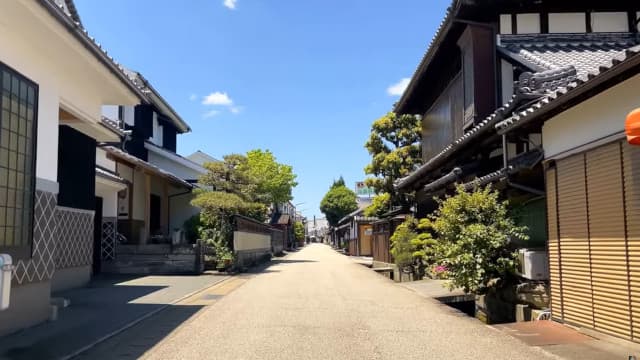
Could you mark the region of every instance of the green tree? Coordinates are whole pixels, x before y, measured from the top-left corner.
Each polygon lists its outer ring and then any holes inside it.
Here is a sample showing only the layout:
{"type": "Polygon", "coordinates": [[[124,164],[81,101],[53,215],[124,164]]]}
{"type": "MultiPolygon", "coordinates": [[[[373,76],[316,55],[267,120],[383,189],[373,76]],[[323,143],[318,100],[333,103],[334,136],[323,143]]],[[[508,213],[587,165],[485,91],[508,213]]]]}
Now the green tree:
{"type": "Polygon", "coordinates": [[[370,217],[379,217],[390,210],[390,205],[391,197],[389,193],[381,193],[373,197],[371,204],[364,211],[364,215],[370,217]]]}
{"type": "Polygon", "coordinates": [[[340,176],[338,180],[334,180],[333,184],[332,184],[331,188],[342,187],[346,186],[345,182],[342,176],[340,176]]]}
{"type": "Polygon", "coordinates": [[[261,221],[266,219],[268,205],[272,203],[290,201],[292,188],[297,185],[295,181],[295,176],[290,166],[278,163],[270,151],[253,150],[248,152],[246,156],[238,154],[225,155],[222,162],[205,163],[205,168],[209,171],[199,179],[200,183],[211,188],[206,190],[199,190],[192,204],[201,208],[199,223],[200,238],[205,239],[216,248],[216,252],[220,255],[229,256],[233,231],[232,224],[233,215],[243,215],[261,221]]]}
{"type": "Polygon", "coordinates": [[[247,171],[248,167],[248,160],[246,156],[239,154],[230,154],[223,157],[223,161],[206,163],[203,166],[209,171],[200,177],[199,182],[200,184],[211,187],[214,192],[221,192],[234,194],[247,201],[256,201],[258,197],[257,190],[258,189],[257,180],[247,171]]]}
{"type": "Polygon", "coordinates": [[[396,265],[401,269],[406,269],[411,268],[411,270],[417,278],[422,278],[425,274],[425,268],[433,262],[433,248],[436,243],[431,234],[432,229],[431,222],[427,219],[416,220],[414,217],[408,217],[404,222],[397,227],[390,239],[390,252],[394,259],[396,265]]]}
{"type": "MultiPolygon", "coordinates": [[[[373,176],[366,179],[366,185],[372,187],[378,196],[389,196],[389,206],[405,205],[404,199],[394,188],[395,181],[410,174],[421,162],[421,140],[422,136],[421,117],[414,115],[398,115],[390,112],[375,121],[372,125],[370,136],[365,146],[372,158],[371,163],[365,167],[365,173],[373,176]]],[[[375,208],[375,212],[379,215],[389,210],[389,208],[375,208]]]]}
{"type": "Polygon", "coordinates": [[[297,241],[303,241],[305,238],[305,230],[303,222],[297,221],[294,224],[294,231],[295,237],[297,241]]]}
{"type": "Polygon", "coordinates": [[[438,265],[445,268],[450,280],[450,288],[460,287],[466,292],[482,294],[501,280],[504,285],[514,273],[517,265],[517,254],[511,243],[511,239],[527,240],[526,227],[517,227],[508,214],[508,202],[499,200],[499,192],[491,190],[490,186],[471,192],[465,191],[463,187],[459,186],[455,195],[440,201],[439,207],[432,217],[432,225],[438,240],[434,248],[434,257],[438,265]]]}
{"type": "Polygon", "coordinates": [[[256,193],[260,202],[267,204],[274,204],[283,203],[292,200],[292,189],[297,186],[296,177],[291,166],[283,164],[277,162],[275,157],[271,151],[258,149],[247,152],[246,173],[255,180],[256,188],[256,193]]]}
{"type": "Polygon", "coordinates": [[[331,226],[336,226],[341,218],[358,209],[355,192],[343,185],[340,186],[332,186],[328,192],[325,195],[320,204],[320,209],[325,215],[328,221],[331,226]]]}

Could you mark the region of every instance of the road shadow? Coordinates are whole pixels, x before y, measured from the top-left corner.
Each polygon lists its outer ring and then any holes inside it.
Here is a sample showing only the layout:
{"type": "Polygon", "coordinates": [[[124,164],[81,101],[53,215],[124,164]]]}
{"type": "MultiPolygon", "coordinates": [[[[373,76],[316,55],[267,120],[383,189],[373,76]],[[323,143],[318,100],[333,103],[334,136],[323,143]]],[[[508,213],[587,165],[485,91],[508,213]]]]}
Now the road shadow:
{"type": "Polygon", "coordinates": [[[314,263],[318,261],[312,260],[307,260],[299,259],[301,260],[293,259],[274,259],[270,262],[273,264],[284,264],[303,263],[314,263]]]}
{"type": "Polygon", "coordinates": [[[216,283],[209,277],[191,280],[191,276],[182,276],[182,278],[137,276],[133,275],[103,275],[95,277],[86,287],[55,293],[51,296],[70,300],[70,305],[65,308],[58,308],[57,321],[49,321],[7,336],[0,338],[0,359],[22,360],[27,359],[53,359],[62,358],[81,350],[88,345],[105,338],[139,321],[145,323],[157,317],[166,319],[163,323],[155,327],[150,328],[140,349],[126,350],[132,354],[139,350],[141,354],[161,340],[201,309],[204,306],[187,306],[169,305],[174,301],[188,294],[216,283]],[[187,286],[182,281],[189,282],[187,286]],[[152,314],[156,314],[147,319],[152,314]]]}

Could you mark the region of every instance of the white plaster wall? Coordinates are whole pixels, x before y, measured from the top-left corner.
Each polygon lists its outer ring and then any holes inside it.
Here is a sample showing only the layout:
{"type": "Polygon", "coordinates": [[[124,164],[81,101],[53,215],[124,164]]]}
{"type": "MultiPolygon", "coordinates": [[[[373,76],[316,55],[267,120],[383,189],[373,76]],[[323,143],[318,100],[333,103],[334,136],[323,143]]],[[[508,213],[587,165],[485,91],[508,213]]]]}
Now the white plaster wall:
{"type": "Polygon", "coordinates": [[[582,33],[586,32],[586,13],[549,13],[549,33],[582,33]]]}
{"type": "Polygon", "coordinates": [[[108,118],[114,120],[119,120],[119,106],[115,105],[107,105],[102,107],[102,115],[103,115],[108,118]]]}
{"type": "Polygon", "coordinates": [[[172,160],[157,154],[149,150],[148,155],[148,162],[159,167],[160,168],[173,174],[182,179],[198,179],[203,173],[197,171],[191,168],[187,167],[172,160]]]}
{"type": "Polygon", "coordinates": [[[170,228],[173,232],[174,229],[182,229],[184,222],[193,216],[200,213],[200,208],[192,206],[190,202],[194,197],[193,193],[188,193],[188,194],[172,197],[170,201],[170,228]]]}
{"type": "Polygon", "coordinates": [[[135,110],[134,106],[124,106],[123,114],[124,118],[123,120],[127,125],[134,126],[135,122],[135,110]]]}
{"type": "Polygon", "coordinates": [[[593,32],[628,32],[629,28],[629,25],[627,13],[623,12],[592,12],[591,15],[591,23],[593,32]]]}
{"type": "Polygon", "coordinates": [[[234,250],[237,251],[249,250],[270,249],[271,247],[271,236],[262,234],[251,233],[235,231],[234,234],[234,250]]]}
{"type": "Polygon", "coordinates": [[[514,90],[514,83],[513,72],[514,74],[513,66],[508,62],[504,60],[501,60],[501,75],[502,97],[502,101],[505,105],[511,98],[513,94],[514,90]]]}
{"type": "Polygon", "coordinates": [[[103,208],[102,206],[103,217],[117,217],[117,190],[113,188],[100,183],[96,183],[96,196],[103,198],[103,208]]]}
{"type": "Polygon", "coordinates": [[[102,104],[125,102],[133,104],[137,103],[135,96],[117,79],[41,6],[35,1],[4,1],[0,13],[0,60],[39,85],[38,112],[38,133],[36,176],[48,180],[57,181],[58,126],[58,110],[61,103],[75,114],[89,121],[99,122],[102,104]]]}
{"type": "Polygon", "coordinates": [[[512,18],[511,14],[501,14],[499,18],[500,24],[500,34],[511,34],[513,33],[512,24],[512,18]]]}
{"type": "Polygon", "coordinates": [[[562,113],[547,121],[543,126],[542,139],[544,146],[546,158],[550,158],[577,147],[623,131],[627,115],[634,109],[640,107],[640,98],[637,93],[640,88],[640,75],[636,75],[622,83],[562,113]]]}
{"type": "Polygon", "coordinates": [[[116,169],[116,163],[112,160],[107,158],[107,154],[106,153],[103,149],[97,147],[96,152],[96,163],[97,165],[110,170],[115,171],[116,169]]]}
{"type": "Polygon", "coordinates": [[[541,27],[540,14],[536,13],[531,13],[527,14],[517,14],[517,33],[521,34],[540,33],[541,27]]]}

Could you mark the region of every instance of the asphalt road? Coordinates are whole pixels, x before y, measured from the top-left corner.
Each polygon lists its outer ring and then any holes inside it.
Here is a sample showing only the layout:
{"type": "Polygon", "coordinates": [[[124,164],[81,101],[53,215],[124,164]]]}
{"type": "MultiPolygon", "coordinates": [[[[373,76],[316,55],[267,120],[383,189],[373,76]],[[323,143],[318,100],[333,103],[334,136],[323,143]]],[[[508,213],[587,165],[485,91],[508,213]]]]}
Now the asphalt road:
{"type": "Polygon", "coordinates": [[[323,245],[313,244],[277,262],[259,274],[236,277],[170,309],[91,350],[80,358],[90,359],[125,359],[141,357],[151,359],[490,359],[546,359],[546,354],[475,320],[420,296],[390,281],[323,245]]]}

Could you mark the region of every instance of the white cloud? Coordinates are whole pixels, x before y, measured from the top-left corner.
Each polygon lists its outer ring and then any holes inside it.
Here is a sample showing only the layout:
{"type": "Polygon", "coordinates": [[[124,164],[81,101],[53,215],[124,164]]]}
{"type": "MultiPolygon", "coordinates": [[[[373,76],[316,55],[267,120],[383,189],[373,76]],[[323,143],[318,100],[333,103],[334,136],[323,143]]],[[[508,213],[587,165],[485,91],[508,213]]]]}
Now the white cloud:
{"type": "Polygon", "coordinates": [[[189,96],[189,100],[191,101],[195,101],[197,99],[197,95],[196,94],[192,94],[189,96]]]}
{"type": "Polygon", "coordinates": [[[230,112],[234,114],[239,114],[242,110],[244,108],[237,106],[233,106],[230,108],[230,112]]]}
{"type": "Polygon", "coordinates": [[[401,96],[404,92],[408,86],[410,82],[410,78],[402,78],[398,83],[394,84],[387,88],[387,91],[388,95],[393,96],[401,96]]]}
{"type": "Polygon", "coordinates": [[[216,116],[221,113],[220,112],[219,110],[211,110],[203,114],[203,118],[211,118],[216,116]]]}
{"type": "Polygon", "coordinates": [[[232,99],[230,98],[226,92],[222,92],[216,91],[204,97],[203,101],[202,102],[203,105],[214,105],[231,106],[233,103],[232,99]]]}
{"type": "Polygon", "coordinates": [[[228,8],[232,10],[234,10],[236,7],[237,0],[224,0],[223,5],[228,8]]]}

